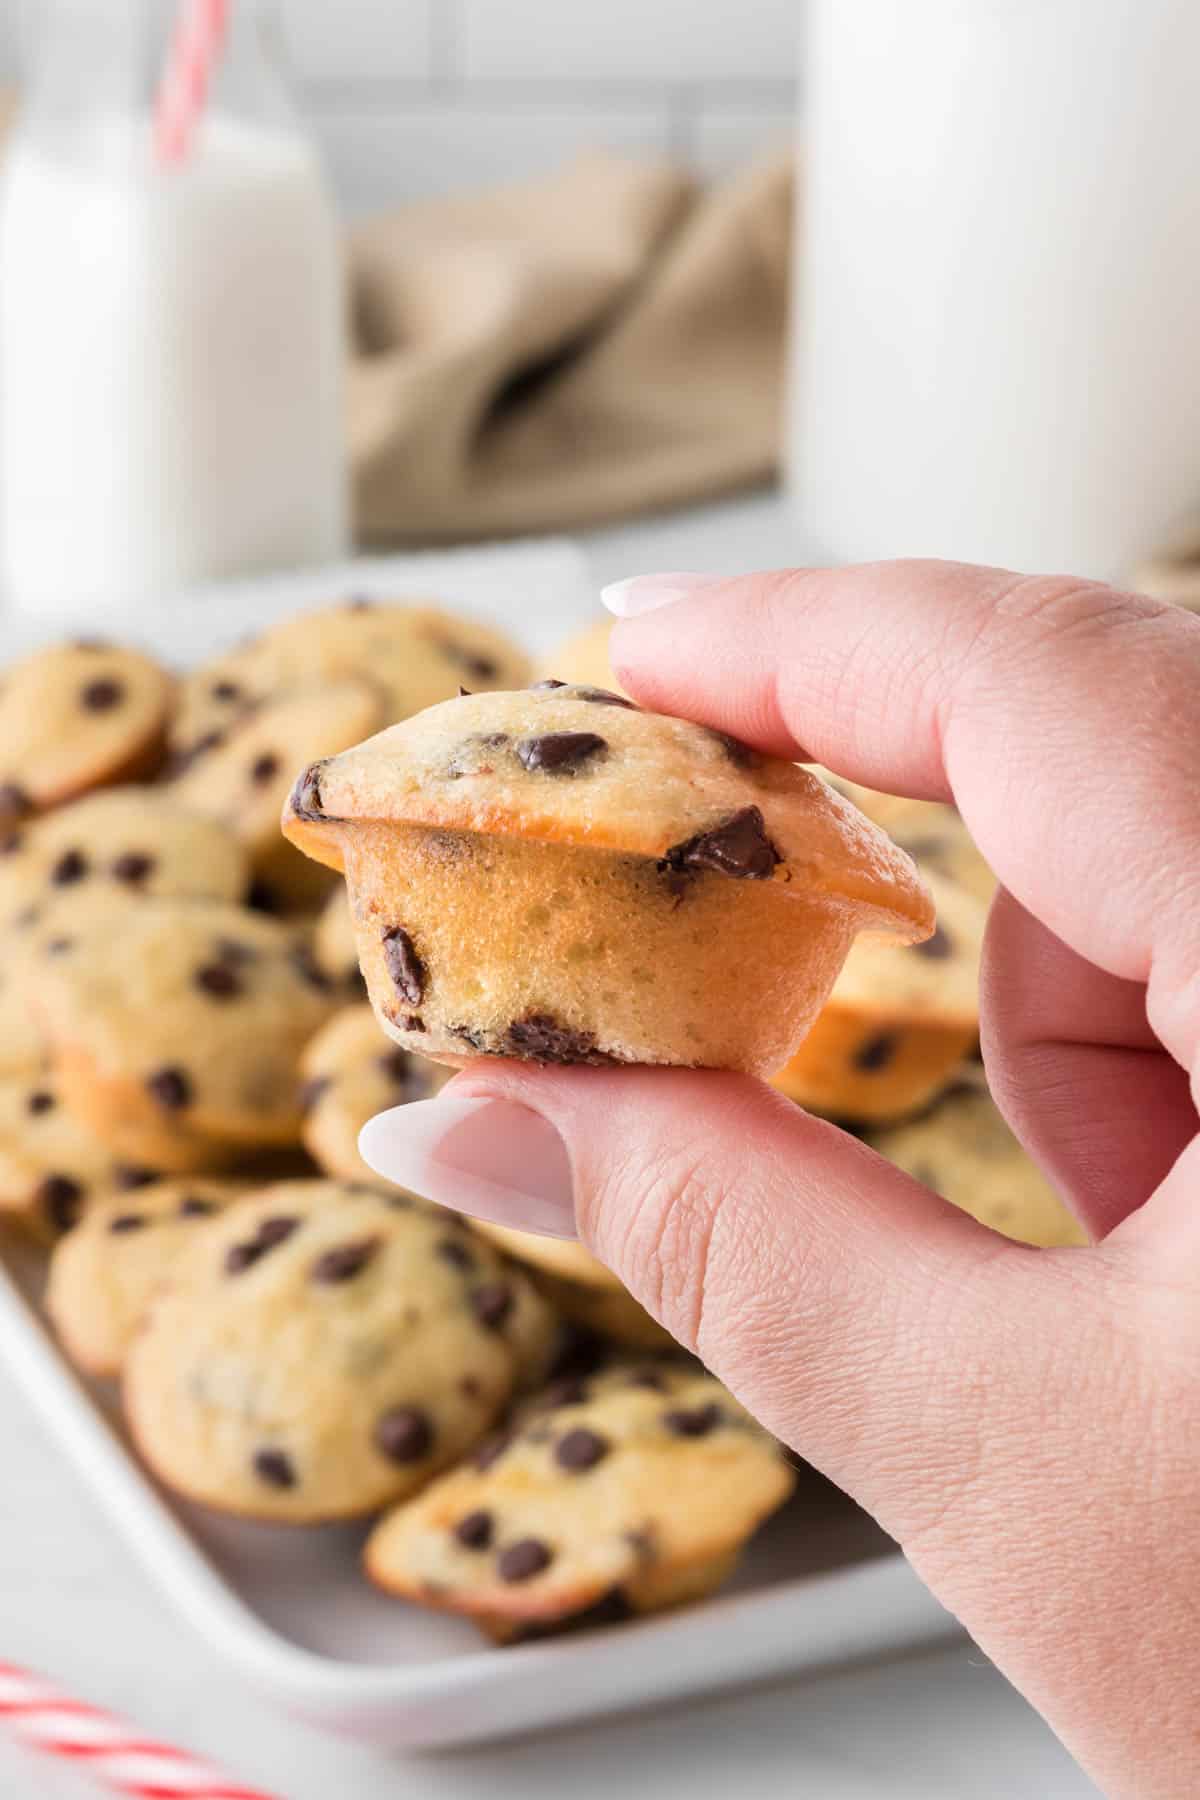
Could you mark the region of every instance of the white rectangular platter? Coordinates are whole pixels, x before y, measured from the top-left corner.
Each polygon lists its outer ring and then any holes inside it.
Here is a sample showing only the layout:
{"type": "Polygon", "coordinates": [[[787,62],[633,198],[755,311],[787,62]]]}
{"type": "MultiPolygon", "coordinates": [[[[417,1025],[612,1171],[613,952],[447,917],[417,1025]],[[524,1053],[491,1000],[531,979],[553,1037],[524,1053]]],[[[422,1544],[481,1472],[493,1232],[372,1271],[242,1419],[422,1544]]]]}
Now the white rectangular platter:
{"type": "MultiPolygon", "coordinates": [[[[293,1529],[246,1524],[184,1505],[156,1487],[123,1437],[113,1391],[78,1379],[60,1355],[41,1314],[39,1261],[20,1245],[0,1238],[0,1376],[19,1385],[158,1586],[229,1667],[272,1703],[310,1723],[383,1746],[426,1748],[508,1735],[945,1638],[956,1630],[887,1538],[837,1491],[805,1472],[797,1496],[754,1542],[733,1582],[720,1596],[675,1614],[517,1648],[487,1648],[466,1622],[412,1608],[372,1590],[357,1568],[362,1528],[293,1529]]],[[[334,570],[207,592],[158,615],[106,619],[101,628],[146,644],[180,664],[215,650],[288,610],[350,592],[434,595],[506,626],[540,652],[595,611],[581,555],[571,544],[554,542],[365,561],[334,570]]],[[[5,651],[64,628],[6,620],[5,651]]]]}

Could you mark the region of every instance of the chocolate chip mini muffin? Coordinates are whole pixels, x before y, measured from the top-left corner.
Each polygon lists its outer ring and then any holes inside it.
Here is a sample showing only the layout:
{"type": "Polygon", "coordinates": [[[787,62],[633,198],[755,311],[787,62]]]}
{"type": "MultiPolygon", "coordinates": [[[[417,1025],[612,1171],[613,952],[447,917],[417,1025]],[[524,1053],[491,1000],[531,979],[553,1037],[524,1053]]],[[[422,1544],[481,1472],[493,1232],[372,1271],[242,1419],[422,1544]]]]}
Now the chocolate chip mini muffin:
{"type": "Polygon", "coordinates": [[[318,965],[336,987],[348,995],[361,996],[364,990],[358,963],[357,942],[348,894],[343,883],[339,882],[328,896],[316,925],[313,937],[313,951],[318,965]]]}
{"type": "Polygon", "coordinates": [[[577,1240],[548,1237],[477,1219],[474,1228],[527,1268],[536,1287],[554,1304],[563,1317],[622,1346],[643,1351],[673,1350],[676,1344],[667,1331],[653,1319],[607,1267],[577,1240]]]}
{"type": "Polygon", "coordinates": [[[97,787],[150,775],[161,760],[173,683],[164,670],[140,652],[83,640],[43,649],[6,668],[0,676],[0,831],[97,787]]]}
{"type": "Polygon", "coordinates": [[[972,894],[928,870],[926,875],[935,898],[938,923],[932,937],[899,951],[863,938],[852,948],[822,1012],[805,1041],[774,1079],[775,1086],[806,1108],[851,1120],[882,1122],[902,1118],[925,1105],[946,1087],[977,1039],[979,964],[987,909],[972,894]]]}
{"type": "Polygon", "coordinates": [[[1019,1143],[986,1092],[964,1087],[951,1092],[927,1115],[899,1127],[871,1134],[868,1140],[887,1159],[990,1228],[1016,1240],[1042,1247],[1083,1245],[1087,1234],[1019,1143]]]}
{"type": "Polygon", "coordinates": [[[89,903],[100,893],[109,899],[185,896],[238,902],[247,890],[250,869],[244,849],[224,826],[190,812],[157,789],[126,787],[97,792],[14,829],[0,839],[0,920],[7,925],[33,918],[38,908],[66,897],[82,897],[89,903]]]}
{"type": "Polygon", "coordinates": [[[380,693],[386,724],[455,695],[460,685],[479,690],[513,687],[530,678],[526,655],[499,631],[431,606],[392,602],[358,594],[332,606],[291,615],[256,638],[197,671],[185,681],[171,735],[173,749],[185,755],[203,754],[262,703],[302,686],[320,686],[355,678],[369,680],[380,693]]]}
{"type": "Polygon", "coordinates": [[[302,945],[285,925],[235,906],[202,900],[151,900],[93,914],[77,909],[35,937],[22,969],[22,986],[45,1038],[70,1109],[121,1157],[168,1172],[219,1167],[241,1148],[296,1143],[300,1132],[299,1060],[302,1049],[333,1007],[333,996],[302,945]]]}
{"type": "Polygon", "coordinates": [[[585,1380],[562,1382],[526,1411],[513,1431],[484,1445],[471,1464],[448,1473],[416,1499],[396,1508],[374,1529],[365,1551],[367,1573],[382,1587],[421,1604],[471,1615],[489,1635],[502,1640],[659,1610],[707,1594],[728,1575],[748,1537],[791,1493],[795,1479],[780,1450],[715,1379],[694,1367],[632,1363],[615,1367],[585,1380]]]}
{"type": "Polygon", "coordinates": [[[382,1032],[369,1005],[362,1003],[336,1013],[307,1045],[300,1063],[303,1143],[320,1168],[330,1175],[372,1181],[376,1177],[358,1153],[358,1135],[367,1121],[380,1112],[409,1101],[430,1098],[449,1078],[449,1072],[421,1057],[413,1057],[392,1043],[382,1032]]]}
{"type": "Polygon", "coordinates": [[[782,1062],[816,1016],[856,932],[868,928],[908,943],[929,934],[933,909],[910,860],[827,786],[794,765],[761,758],[726,737],[686,721],[650,714],[601,689],[542,685],[520,693],[467,696],[434,708],[300,774],[285,813],[284,831],[302,850],[346,873],[368,995],[390,1035],[403,1046],[455,1064],[482,1053],[556,1062],[657,1062],[769,1072],[782,1062]]]}
{"type": "Polygon", "coordinates": [[[149,1175],[143,1168],[122,1164],[110,1148],[70,1111],[54,1072],[43,1068],[0,1078],[0,1214],[41,1241],[50,1241],[76,1224],[90,1204],[116,1187],[135,1186],[149,1175]]]}
{"type": "Polygon", "coordinates": [[[89,1374],[100,1377],[116,1375],[155,1294],[164,1286],[201,1225],[248,1192],[245,1181],[190,1177],[157,1181],[90,1204],[78,1224],[56,1244],[50,1260],[46,1306],[59,1337],[73,1362],[89,1374]]]}
{"type": "Polygon", "coordinates": [[[309,1181],[279,1185],[238,1203],[196,1237],[126,1356],[123,1392],[131,1433],[154,1472],[171,1487],[215,1509],[300,1524],[356,1516],[413,1493],[474,1445],[506,1406],[534,1350],[544,1351],[554,1336],[553,1316],[516,1270],[443,1213],[401,1193],[336,1182],[309,1181]]]}
{"type": "Polygon", "coordinates": [[[279,815],[298,762],[345,749],[384,722],[380,692],[361,680],[347,680],[295,690],[249,714],[220,744],[176,776],[167,790],[179,804],[222,825],[236,836],[248,851],[256,878],[284,909],[300,909],[318,902],[331,886],[328,873],[297,853],[280,835],[279,815]]]}

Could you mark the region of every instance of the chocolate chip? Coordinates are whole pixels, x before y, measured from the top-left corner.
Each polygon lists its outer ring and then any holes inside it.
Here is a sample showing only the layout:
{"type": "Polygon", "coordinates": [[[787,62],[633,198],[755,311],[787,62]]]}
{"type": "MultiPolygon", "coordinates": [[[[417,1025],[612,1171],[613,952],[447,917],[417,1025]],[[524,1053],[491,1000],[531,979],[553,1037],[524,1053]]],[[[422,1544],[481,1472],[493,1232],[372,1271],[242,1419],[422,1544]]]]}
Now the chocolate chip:
{"type": "Polygon", "coordinates": [[[211,1216],[218,1210],[217,1203],[200,1195],[186,1195],[181,1199],[178,1209],[179,1215],[186,1218],[211,1216]]]}
{"type": "Polygon", "coordinates": [[[555,1447],[555,1459],[560,1467],[573,1473],[585,1472],[598,1464],[609,1453],[610,1445],[603,1436],[585,1427],[578,1427],[566,1432],[555,1447]]]}
{"type": "Polygon", "coordinates": [[[223,961],[202,966],[195,971],[192,984],[200,991],[216,999],[225,1000],[237,997],[244,991],[242,981],[236,970],[223,961]]]}
{"type": "Polygon", "coordinates": [[[85,709],[94,712],[105,712],[111,710],[121,702],[125,694],[124,684],[115,678],[109,677],[94,680],[86,684],[80,692],[80,701],[85,709]]]}
{"type": "Polygon", "coordinates": [[[279,897],[270,884],[256,877],[250,884],[246,897],[246,904],[250,909],[273,916],[280,911],[279,897]]]}
{"type": "Polygon", "coordinates": [[[420,1005],[424,996],[426,980],[426,968],[416,951],[410,936],[403,928],[396,926],[384,931],[382,935],[385,966],[394,985],[402,997],[412,1005],[420,1005]]]}
{"type": "Polygon", "coordinates": [[[301,942],[292,946],[289,952],[289,961],[307,985],[322,993],[329,992],[334,985],[331,979],[316,961],[312,948],[306,943],[301,942]]]}
{"type": "Polygon", "coordinates": [[[72,848],[65,851],[54,864],[50,872],[50,881],[57,886],[72,885],[86,877],[89,867],[86,856],[78,848],[72,848]]]}
{"type": "Polygon", "coordinates": [[[722,1420],[722,1411],[718,1404],[711,1403],[691,1409],[682,1408],[672,1409],[663,1414],[662,1421],[664,1427],[674,1435],[686,1438],[698,1438],[708,1435],[722,1420]]]}
{"type": "Polygon", "coordinates": [[[465,1025],[449,1025],[448,1030],[451,1035],[463,1042],[476,1051],[486,1052],[486,1037],[483,1032],[465,1025]]]}
{"type": "Polygon", "coordinates": [[[298,1096],[298,1106],[302,1115],[308,1116],[333,1085],[332,1078],[326,1075],[318,1075],[310,1078],[302,1084],[298,1096]]]}
{"type": "Polygon", "coordinates": [[[491,1513],[484,1509],[476,1509],[460,1518],[452,1529],[452,1533],[457,1542],[464,1548],[481,1551],[490,1548],[494,1532],[494,1522],[491,1513]]]}
{"type": "Polygon", "coordinates": [[[553,678],[545,678],[531,685],[527,691],[534,692],[547,692],[564,688],[568,685],[561,680],[553,678]]]}
{"type": "Polygon", "coordinates": [[[400,1021],[401,1029],[420,1033],[424,1033],[427,1028],[419,1016],[415,1014],[403,1015],[400,1021]]]}
{"type": "Polygon", "coordinates": [[[0,783],[0,824],[10,824],[15,823],[29,816],[34,810],[32,802],[24,789],[14,782],[0,783]]]}
{"type": "Polygon", "coordinates": [[[893,1060],[900,1043],[900,1037],[894,1032],[881,1032],[865,1040],[856,1050],[852,1059],[853,1067],[861,1072],[870,1073],[877,1072],[889,1066],[893,1060]]]}
{"type": "Polygon", "coordinates": [[[116,1216],[110,1222],[109,1229],[112,1234],[128,1234],[144,1228],[149,1222],[145,1215],[136,1213],[127,1213],[116,1216]]]}
{"type": "Polygon", "coordinates": [[[476,1258],[466,1244],[459,1239],[447,1238],[438,1242],[435,1246],[435,1254],[443,1261],[462,1272],[473,1272],[476,1266],[476,1258]]]}
{"type": "Polygon", "coordinates": [[[51,1092],[39,1089],[32,1092],[27,1096],[26,1109],[32,1116],[40,1116],[52,1110],[56,1105],[56,1098],[51,1092]]]}
{"type": "Polygon", "coordinates": [[[523,738],[515,746],[517,758],[528,771],[573,777],[594,755],[607,750],[606,740],[594,733],[564,731],[523,738]]]}
{"type": "Polygon", "coordinates": [[[82,1184],[71,1176],[51,1173],[44,1178],[37,1189],[35,1200],[43,1215],[54,1229],[65,1232],[75,1225],[80,1215],[84,1191],[82,1184]]]}
{"type": "Polygon", "coordinates": [[[399,1405],[389,1409],[377,1421],[374,1433],[374,1441],[377,1448],[388,1460],[398,1464],[405,1464],[421,1460],[430,1452],[434,1441],[434,1429],[428,1414],[416,1406],[399,1405]]]}
{"type": "Polygon", "coordinates": [[[56,957],[66,953],[74,947],[74,939],[65,935],[61,935],[48,940],[43,948],[46,955],[56,957]]]}
{"type": "Polygon", "coordinates": [[[289,800],[289,807],[294,816],[303,820],[315,820],[324,817],[320,788],[321,763],[314,763],[301,773],[292,790],[289,800]]]}
{"type": "Polygon", "coordinates": [[[614,1060],[604,1052],[597,1050],[593,1033],[569,1029],[547,1013],[532,1013],[511,1023],[506,1031],[503,1048],[505,1053],[524,1059],[542,1063],[603,1065],[614,1060]]]}
{"type": "Polygon", "coordinates": [[[513,1441],[513,1434],[509,1432],[501,1432],[484,1441],[475,1451],[472,1459],[474,1467],[481,1472],[486,1472],[496,1463],[513,1441]]]}
{"type": "Polygon", "coordinates": [[[611,705],[631,710],[640,710],[630,699],[606,689],[592,686],[575,686],[572,690],[571,697],[589,703],[611,705]]]}
{"type": "Polygon", "coordinates": [[[508,1283],[500,1280],[486,1283],[473,1291],[470,1298],[472,1309],[480,1323],[490,1330],[500,1331],[508,1319],[514,1304],[513,1291],[508,1283]]]}
{"type": "Polygon", "coordinates": [[[146,1081],[146,1087],[154,1099],[167,1111],[180,1111],[191,1103],[193,1096],[192,1082],[186,1072],[178,1066],[164,1066],[149,1076],[146,1081]]]}
{"type": "Polygon", "coordinates": [[[114,1170],[114,1184],[122,1190],[135,1190],[158,1180],[159,1176],[156,1171],[141,1166],[121,1164],[114,1170]]]}
{"type": "Polygon", "coordinates": [[[714,730],[711,734],[719,744],[730,761],[736,766],[743,769],[750,769],[760,766],[761,758],[757,752],[739,739],[729,734],[714,730]]]}
{"type": "Polygon", "coordinates": [[[950,934],[940,924],[935,926],[934,932],[928,939],[911,947],[918,955],[935,960],[945,960],[954,954],[954,945],[950,934]]]}
{"type": "Polygon", "coordinates": [[[145,882],[155,867],[156,859],[148,853],[131,851],[121,854],[112,862],[111,871],[113,878],[131,886],[138,886],[145,882]]]}
{"type": "Polygon", "coordinates": [[[678,874],[712,871],[740,879],[766,880],[783,858],[766,834],[763,815],[757,806],[749,806],[738,811],[720,825],[668,849],[658,865],[660,872],[678,874]]]}
{"type": "Polygon", "coordinates": [[[251,1267],[272,1249],[287,1240],[298,1228],[300,1220],[292,1216],[276,1215],[260,1221],[252,1237],[230,1247],[226,1254],[224,1265],[227,1273],[237,1274],[251,1267]]]}
{"type": "Polygon", "coordinates": [[[227,703],[235,701],[241,697],[242,689],[238,683],[230,679],[225,678],[213,682],[210,686],[210,694],[212,698],[218,701],[227,703]]]}
{"type": "Polygon", "coordinates": [[[297,1476],[293,1462],[287,1453],[277,1448],[259,1448],[253,1456],[253,1468],[258,1477],[268,1485],[283,1490],[294,1488],[297,1484],[297,1476]]]}
{"type": "Polygon", "coordinates": [[[566,1376],[552,1383],[541,1391],[538,1402],[539,1409],[544,1411],[555,1410],[563,1406],[583,1403],[587,1399],[588,1390],[585,1382],[579,1376],[566,1376]]]}
{"type": "Polygon", "coordinates": [[[340,1284],[355,1277],[368,1265],[380,1247],[382,1241],[377,1235],[326,1250],[315,1262],[309,1276],[317,1284],[330,1285],[340,1284]]]}
{"type": "Polygon", "coordinates": [[[281,766],[280,758],[275,753],[265,752],[257,757],[250,767],[250,778],[257,785],[262,785],[270,781],[279,773],[281,766]]]}
{"type": "Polygon", "coordinates": [[[499,666],[494,658],[468,649],[451,640],[441,640],[440,647],[443,653],[452,663],[461,668],[469,675],[479,680],[493,680],[499,673],[499,666]]]}
{"type": "Polygon", "coordinates": [[[497,1572],[502,1580],[511,1584],[521,1583],[538,1575],[548,1567],[552,1560],[552,1552],[543,1541],[532,1537],[519,1540],[501,1550],[497,1558],[497,1572]]]}

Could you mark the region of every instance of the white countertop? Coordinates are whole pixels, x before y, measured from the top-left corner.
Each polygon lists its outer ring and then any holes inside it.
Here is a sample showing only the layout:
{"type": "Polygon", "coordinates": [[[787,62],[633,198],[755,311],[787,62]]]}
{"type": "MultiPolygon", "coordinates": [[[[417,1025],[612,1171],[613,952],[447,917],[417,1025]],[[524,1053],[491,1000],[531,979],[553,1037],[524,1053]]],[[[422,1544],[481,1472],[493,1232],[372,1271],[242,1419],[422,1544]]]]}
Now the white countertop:
{"type": "MultiPolygon", "coordinates": [[[[0,1654],[136,1721],[143,1729],[201,1751],[231,1773],[285,1800],[555,1800],[609,1800],[614,1790],[631,1789],[640,1800],[706,1800],[736,1792],[746,1800],[859,1800],[911,1796],[913,1800],[1081,1800],[1096,1793],[1029,1709],[970,1646],[962,1646],[502,1746],[405,1759],[339,1743],[272,1713],[239,1685],[161,1600],[32,1415],[22,1394],[0,1386],[0,1654]]],[[[804,561],[804,548],[783,500],[762,497],[595,534],[586,544],[598,582],[650,569],[692,568],[722,572],[804,561]]],[[[0,1733],[0,1798],[9,1800],[65,1800],[94,1791],[11,1748],[0,1733]]]]}

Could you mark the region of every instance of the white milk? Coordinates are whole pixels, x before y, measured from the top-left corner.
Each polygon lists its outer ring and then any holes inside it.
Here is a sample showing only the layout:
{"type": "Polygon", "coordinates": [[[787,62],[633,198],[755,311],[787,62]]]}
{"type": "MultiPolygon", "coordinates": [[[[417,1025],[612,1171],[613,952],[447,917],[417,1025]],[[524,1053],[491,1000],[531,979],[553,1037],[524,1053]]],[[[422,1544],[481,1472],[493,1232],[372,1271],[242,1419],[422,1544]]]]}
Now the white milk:
{"type": "Polygon", "coordinates": [[[795,435],[805,522],[826,551],[845,559],[927,554],[1107,577],[1122,575],[1200,504],[1200,7],[1195,0],[810,0],[807,236],[801,247],[795,435]]]}
{"type": "Polygon", "coordinates": [[[186,165],[169,171],[153,166],[146,123],[110,118],[60,144],[18,140],[7,162],[0,205],[0,417],[3,501],[0,535],[8,596],[22,609],[52,612],[151,600],[203,579],[335,558],[344,550],[343,291],[332,213],[316,159],[298,137],[217,117],[206,122],[186,165]]]}

